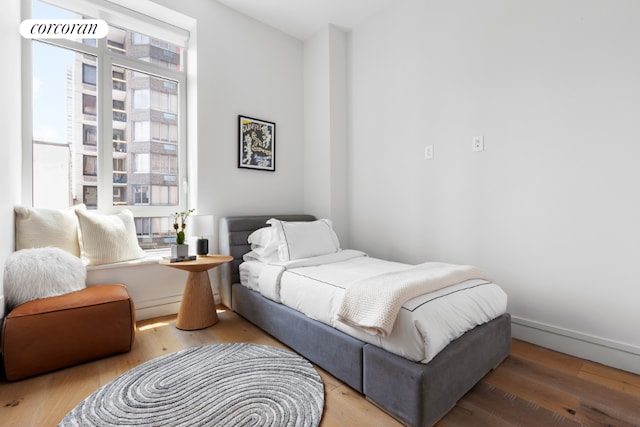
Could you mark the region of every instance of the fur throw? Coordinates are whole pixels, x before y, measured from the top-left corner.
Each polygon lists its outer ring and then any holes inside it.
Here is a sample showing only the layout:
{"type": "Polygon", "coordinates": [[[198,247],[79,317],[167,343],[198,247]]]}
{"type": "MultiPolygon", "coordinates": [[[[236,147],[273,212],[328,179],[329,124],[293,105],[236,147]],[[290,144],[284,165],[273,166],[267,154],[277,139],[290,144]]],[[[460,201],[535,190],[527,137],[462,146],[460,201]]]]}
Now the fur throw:
{"type": "Polygon", "coordinates": [[[3,282],[4,286],[4,294],[7,305],[7,312],[19,305],[32,300],[55,296],[83,289],[86,285],[86,267],[81,259],[61,249],[52,247],[45,248],[23,249],[10,254],[6,259],[3,282]]]}

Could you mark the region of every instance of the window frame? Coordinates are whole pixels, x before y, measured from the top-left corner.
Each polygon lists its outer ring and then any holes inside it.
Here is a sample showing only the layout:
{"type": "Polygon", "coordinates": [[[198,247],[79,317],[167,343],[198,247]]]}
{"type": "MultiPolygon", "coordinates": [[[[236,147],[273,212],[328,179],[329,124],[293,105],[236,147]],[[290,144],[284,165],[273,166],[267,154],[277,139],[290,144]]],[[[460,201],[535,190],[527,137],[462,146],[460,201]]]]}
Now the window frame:
{"type": "MultiPolygon", "coordinates": [[[[189,205],[187,194],[190,161],[189,157],[187,134],[188,113],[187,108],[187,70],[189,43],[185,43],[182,52],[182,70],[178,71],[160,66],[153,63],[135,59],[114,53],[107,46],[106,36],[94,45],[63,39],[23,40],[23,50],[28,58],[23,61],[23,67],[32,71],[31,52],[31,43],[44,43],[97,57],[96,72],[96,84],[97,112],[96,116],[98,154],[97,199],[98,213],[113,213],[125,209],[131,210],[135,217],[161,217],[170,216],[173,212],[186,210],[189,205]],[[178,126],[179,140],[177,144],[179,164],[178,185],[178,204],[172,206],[122,205],[114,204],[113,193],[112,163],[113,159],[113,126],[111,113],[113,106],[113,67],[124,67],[175,82],[178,86],[178,126]]],[[[32,114],[33,104],[31,81],[27,78],[23,91],[25,122],[23,129],[23,153],[23,199],[33,201],[33,140],[32,114]]],[[[121,14],[123,9],[117,5],[99,0],[81,1],[71,0],[43,0],[54,6],[73,10],[78,13],[83,13],[76,5],[92,6],[91,18],[101,18],[110,22],[104,11],[117,10],[121,14]]],[[[129,20],[143,19],[148,27],[150,19],[158,24],[158,33],[150,36],[162,38],[162,22],[134,11],[128,11],[129,20]]],[[[23,8],[23,16],[31,17],[31,2],[23,8]]],[[[77,194],[79,204],[83,202],[84,194],[77,194]]],[[[130,21],[126,26],[136,32],[130,21]]],[[[163,23],[170,29],[172,24],[163,23]]]]}

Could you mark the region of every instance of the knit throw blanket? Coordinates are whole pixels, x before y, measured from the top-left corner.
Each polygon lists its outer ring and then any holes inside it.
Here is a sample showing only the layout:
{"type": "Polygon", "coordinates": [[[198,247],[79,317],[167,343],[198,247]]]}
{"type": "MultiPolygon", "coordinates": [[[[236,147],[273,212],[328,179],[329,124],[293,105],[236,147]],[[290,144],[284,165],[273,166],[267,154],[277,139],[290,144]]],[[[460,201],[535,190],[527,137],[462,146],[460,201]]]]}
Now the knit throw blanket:
{"type": "Polygon", "coordinates": [[[374,335],[387,336],[391,333],[398,313],[404,303],[412,298],[472,279],[488,279],[484,273],[474,266],[431,262],[417,265],[405,270],[391,272],[360,280],[352,284],[346,289],[337,317],[339,321],[374,335]]]}

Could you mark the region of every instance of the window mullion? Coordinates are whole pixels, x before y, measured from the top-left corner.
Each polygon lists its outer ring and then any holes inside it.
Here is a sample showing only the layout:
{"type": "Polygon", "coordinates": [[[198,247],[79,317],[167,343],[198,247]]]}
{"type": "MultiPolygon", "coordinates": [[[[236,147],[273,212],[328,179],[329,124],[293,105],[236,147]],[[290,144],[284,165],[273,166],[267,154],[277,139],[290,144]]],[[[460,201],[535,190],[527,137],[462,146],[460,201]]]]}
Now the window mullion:
{"type": "Polygon", "coordinates": [[[188,194],[188,175],[187,171],[189,171],[187,135],[187,98],[186,94],[187,88],[186,76],[182,75],[179,81],[178,104],[179,117],[178,128],[178,138],[179,142],[178,147],[179,152],[178,161],[178,193],[179,204],[182,211],[186,210],[189,203],[188,194]]]}
{"type": "MultiPolygon", "coordinates": [[[[62,39],[38,39],[38,42],[49,44],[55,46],[72,50],[77,52],[84,53],[94,56],[99,56],[101,51],[100,48],[93,46],[85,44],[79,43],[77,41],[62,39]]],[[[103,39],[97,39],[100,40],[105,40],[103,39]]]]}
{"type": "Polygon", "coordinates": [[[99,84],[97,89],[99,102],[98,117],[98,125],[101,137],[99,141],[98,192],[98,209],[105,212],[114,211],[113,202],[113,146],[112,142],[113,136],[112,109],[113,102],[112,97],[112,61],[109,55],[103,55],[98,60],[100,65],[97,67],[99,84]]]}

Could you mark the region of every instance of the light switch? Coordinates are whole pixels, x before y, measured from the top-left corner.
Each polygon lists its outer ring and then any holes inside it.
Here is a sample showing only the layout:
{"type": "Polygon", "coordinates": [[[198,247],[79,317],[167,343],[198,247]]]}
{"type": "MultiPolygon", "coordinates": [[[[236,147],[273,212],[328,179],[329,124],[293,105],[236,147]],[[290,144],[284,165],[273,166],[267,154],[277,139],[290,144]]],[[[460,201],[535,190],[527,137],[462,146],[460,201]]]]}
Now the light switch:
{"type": "Polygon", "coordinates": [[[474,136],[472,140],[472,151],[477,152],[483,151],[484,149],[484,137],[482,136],[474,136]]]}
{"type": "Polygon", "coordinates": [[[433,159],[434,154],[433,149],[433,145],[426,145],[425,148],[425,159],[429,159],[427,160],[433,159]]]}

